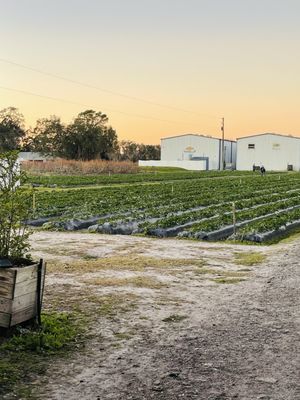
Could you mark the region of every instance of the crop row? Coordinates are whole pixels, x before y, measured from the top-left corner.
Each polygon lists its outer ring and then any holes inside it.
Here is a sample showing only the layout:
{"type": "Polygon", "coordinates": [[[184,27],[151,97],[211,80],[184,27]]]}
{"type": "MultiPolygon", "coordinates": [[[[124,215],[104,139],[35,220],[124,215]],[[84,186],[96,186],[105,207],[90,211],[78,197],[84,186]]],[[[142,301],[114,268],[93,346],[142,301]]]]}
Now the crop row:
{"type": "Polygon", "coordinates": [[[80,215],[83,217],[99,215],[128,213],[139,218],[149,218],[166,217],[171,213],[176,214],[196,208],[220,204],[231,201],[245,202],[236,205],[249,206],[249,202],[255,204],[267,200],[270,196],[276,199],[282,198],[284,192],[294,187],[293,180],[277,182],[276,193],[274,193],[274,181],[270,179],[266,180],[249,178],[241,184],[235,180],[222,180],[217,182],[207,181],[193,184],[189,181],[172,185],[163,184],[157,185],[134,185],[126,188],[120,187],[93,189],[38,191],[36,195],[36,217],[57,216],[67,218],[80,215]],[[262,195],[266,196],[262,200],[258,197],[262,195]]]}
{"type": "Polygon", "coordinates": [[[71,187],[93,185],[106,185],[115,184],[138,183],[173,181],[179,180],[194,179],[213,178],[241,176],[252,176],[254,172],[236,171],[186,171],[163,172],[150,172],[146,173],[144,172],[128,174],[118,174],[96,175],[69,175],[29,175],[26,182],[38,186],[51,187],[55,186],[62,187],[71,187]]]}
{"type": "Polygon", "coordinates": [[[271,213],[281,212],[291,207],[297,207],[300,203],[300,182],[298,174],[270,175],[264,177],[249,175],[238,178],[230,175],[221,179],[197,179],[181,181],[142,184],[108,186],[99,188],[92,188],[40,190],[35,191],[35,218],[51,217],[54,226],[64,226],[63,222],[72,219],[87,219],[95,216],[101,233],[103,226],[116,227],[120,225],[132,224],[132,230],[126,228],[126,232],[136,231],[148,234],[161,234],[161,230],[176,228],[172,233],[192,237],[197,236],[200,231],[208,233],[231,225],[233,220],[232,207],[232,202],[235,202],[235,217],[237,223],[254,219],[258,217],[263,218],[271,213]]]}
{"type": "Polygon", "coordinates": [[[300,207],[295,209],[287,210],[277,214],[269,216],[261,220],[257,221],[250,222],[245,228],[241,229],[239,235],[240,237],[254,233],[264,233],[278,230],[283,227],[287,226],[295,221],[300,222],[300,207]]]}
{"type": "MultiPolygon", "coordinates": [[[[296,206],[300,205],[300,197],[287,201],[264,205],[253,208],[237,211],[235,215],[236,217],[236,225],[244,221],[250,221],[259,217],[264,216],[268,216],[271,214],[275,214],[279,211],[289,209],[296,206]]],[[[221,215],[217,215],[210,219],[192,225],[192,227],[185,231],[185,236],[189,236],[191,237],[200,233],[198,232],[204,232],[207,234],[233,224],[233,213],[228,212],[221,215]]]]}

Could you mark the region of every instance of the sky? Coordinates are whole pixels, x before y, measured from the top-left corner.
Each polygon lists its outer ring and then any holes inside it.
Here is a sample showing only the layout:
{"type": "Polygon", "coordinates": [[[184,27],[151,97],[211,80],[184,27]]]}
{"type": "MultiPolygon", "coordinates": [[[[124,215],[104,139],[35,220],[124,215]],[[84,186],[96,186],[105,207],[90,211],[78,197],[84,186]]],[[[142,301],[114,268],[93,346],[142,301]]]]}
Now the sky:
{"type": "Polygon", "coordinates": [[[0,34],[1,40],[0,63],[0,109],[11,106],[17,107],[24,114],[27,126],[34,126],[36,119],[57,115],[67,124],[81,111],[92,109],[106,113],[120,140],[126,139],[151,144],[158,144],[161,138],[191,132],[221,137],[221,118],[225,117],[225,136],[231,139],[256,133],[271,132],[300,136],[299,106],[300,82],[300,0],[97,0],[0,0],[0,34]]]}

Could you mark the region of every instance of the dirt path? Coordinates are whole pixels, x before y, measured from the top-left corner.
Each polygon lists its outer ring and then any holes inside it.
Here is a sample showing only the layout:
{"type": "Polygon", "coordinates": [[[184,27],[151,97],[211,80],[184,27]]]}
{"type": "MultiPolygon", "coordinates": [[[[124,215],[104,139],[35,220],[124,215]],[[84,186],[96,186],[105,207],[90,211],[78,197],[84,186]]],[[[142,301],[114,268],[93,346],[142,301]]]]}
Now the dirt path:
{"type": "Polygon", "coordinates": [[[214,400],[233,399],[300,400],[299,317],[299,277],[300,239],[270,247],[253,247],[183,241],[71,233],[38,232],[33,235],[32,242],[34,256],[45,256],[50,262],[45,303],[46,308],[68,310],[76,306],[93,315],[89,338],[85,349],[75,353],[71,359],[56,362],[49,366],[48,372],[34,391],[39,399],[90,400],[193,399],[214,400]],[[250,253],[257,258],[257,265],[245,266],[245,259],[250,253]],[[266,255],[265,261],[259,260],[260,254],[266,255]],[[57,262],[58,258],[65,263],[60,266],[57,262]]]}

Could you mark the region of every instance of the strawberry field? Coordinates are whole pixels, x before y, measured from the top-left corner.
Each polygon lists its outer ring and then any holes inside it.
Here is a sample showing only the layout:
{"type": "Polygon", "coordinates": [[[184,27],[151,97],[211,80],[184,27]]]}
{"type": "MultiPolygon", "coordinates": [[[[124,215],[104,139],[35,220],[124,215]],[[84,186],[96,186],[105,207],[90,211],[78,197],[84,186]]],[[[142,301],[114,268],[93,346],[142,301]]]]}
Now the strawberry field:
{"type": "Polygon", "coordinates": [[[124,182],[98,187],[35,189],[34,211],[33,219],[27,222],[32,225],[40,226],[44,229],[71,230],[87,229],[92,232],[115,234],[140,234],[158,237],[180,237],[203,240],[219,240],[233,237],[242,240],[261,242],[286,233],[300,225],[300,174],[296,173],[269,174],[265,176],[236,173],[202,173],[198,175],[190,172],[167,175],[163,178],[152,173],[152,179],[141,182],[124,182]]]}

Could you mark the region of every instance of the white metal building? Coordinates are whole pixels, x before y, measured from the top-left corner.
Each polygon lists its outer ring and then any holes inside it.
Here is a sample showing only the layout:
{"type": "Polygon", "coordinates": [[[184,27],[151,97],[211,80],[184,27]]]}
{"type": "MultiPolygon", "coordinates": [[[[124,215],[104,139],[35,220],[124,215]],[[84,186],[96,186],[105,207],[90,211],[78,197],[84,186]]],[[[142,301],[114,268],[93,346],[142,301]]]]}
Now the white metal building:
{"type": "Polygon", "coordinates": [[[298,171],[300,170],[300,137],[295,137],[272,133],[265,133],[239,138],[237,140],[237,161],[236,166],[237,170],[253,170],[253,165],[258,166],[264,166],[266,170],[281,171],[292,169],[298,171]]]}
{"type": "MultiPolygon", "coordinates": [[[[185,134],[176,136],[161,138],[161,161],[140,161],[138,165],[145,166],[168,166],[179,167],[194,170],[217,170],[222,168],[222,140],[220,139],[202,135],[194,134],[185,134]]],[[[235,168],[236,162],[236,142],[228,140],[224,140],[224,157],[226,165],[235,168]]]]}
{"type": "Polygon", "coordinates": [[[19,154],[18,158],[21,163],[26,161],[35,162],[43,162],[51,160],[53,160],[53,158],[52,156],[44,155],[38,152],[19,152],[19,154]]]}

